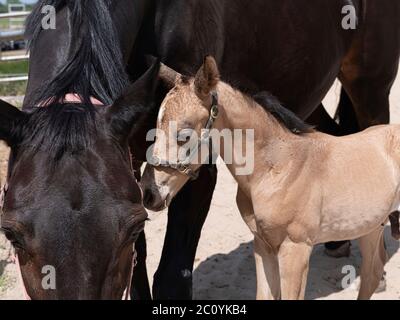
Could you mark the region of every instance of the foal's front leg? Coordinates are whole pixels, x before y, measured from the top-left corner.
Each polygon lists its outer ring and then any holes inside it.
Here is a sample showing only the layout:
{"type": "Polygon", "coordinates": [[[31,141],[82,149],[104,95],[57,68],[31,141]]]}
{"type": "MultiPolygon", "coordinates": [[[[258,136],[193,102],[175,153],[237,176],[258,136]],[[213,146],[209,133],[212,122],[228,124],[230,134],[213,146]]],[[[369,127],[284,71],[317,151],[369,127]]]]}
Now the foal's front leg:
{"type": "Polygon", "coordinates": [[[254,242],[254,253],[256,268],[256,275],[257,285],[256,300],[276,300],[280,299],[280,291],[279,268],[278,260],[277,256],[262,239],[258,236],[257,228],[252,201],[241,190],[239,186],[238,189],[236,200],[239,210],[244,220],[255,237],[254,242]]]}
{"type": "Polygon", "coordinates": [[[279,273],[279,264],[277,255],[270,250],[260,238],[256,234],[254,242],[254,253],[256,266],[257,286],[257,291],[256,300],[277,300],[281,298],[281,293],[279,273]]]}
{"type": "Polygon", "coordinates": [[[279,250],[278,256],[279,260],[281,283],[281,292],[282,300],[302,300],[304,299],[309,267],[309,261],[313,246],[305,243],[295,243],[288,239],[286,239],[282,244],[279,250]]]}

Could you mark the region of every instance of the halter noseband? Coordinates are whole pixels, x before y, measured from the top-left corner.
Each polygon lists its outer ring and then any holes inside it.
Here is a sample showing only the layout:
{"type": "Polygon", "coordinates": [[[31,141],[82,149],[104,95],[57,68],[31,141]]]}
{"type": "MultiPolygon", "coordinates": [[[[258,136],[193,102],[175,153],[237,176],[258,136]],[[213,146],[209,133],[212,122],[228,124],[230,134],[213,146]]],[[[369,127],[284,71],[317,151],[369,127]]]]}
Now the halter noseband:
{"type": "Polygon", "coordinates": [[[152,158],[150,164],[154,167],[169,168],[177,171],[187,176],[192,180],[197,179],[199,174],[199,170],[194,170],[190,168],[192,160],[196,155],[199,149],[203,143],[208,143],[210,139],[210,132],[216,119],[218,118],[219,112],[218,99],[218,95],[216,91],[211,93],[212,101],[209,118],[206,124],[205,129],[197,143],[196,148],[191,149],[190,154],[183,160],[178,160],[173,163],[167,160],[160,159],[154,155],[152,158]]]}

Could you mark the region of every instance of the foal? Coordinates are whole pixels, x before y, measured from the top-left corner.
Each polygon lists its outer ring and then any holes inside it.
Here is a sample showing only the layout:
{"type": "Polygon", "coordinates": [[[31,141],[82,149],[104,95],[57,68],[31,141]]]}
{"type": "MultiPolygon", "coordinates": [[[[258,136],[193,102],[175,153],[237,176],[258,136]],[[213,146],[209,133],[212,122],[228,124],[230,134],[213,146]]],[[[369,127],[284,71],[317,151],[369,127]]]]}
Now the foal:
{"type": "MultiPolygon", "coordinates": [[[[167,129],[169,121],[177,121],[178,130],[190,129],[198,134],[205,127],[221,130],[254,128],[254,172],[245,176],[237,175],[239,165],[237,143],[233,141],[233,162],[227,165],[238,183],[237,202],[240,212],[255,237],[254,250],[257,274],[257,299],[304,299],[310,256],[313,246],[320,243],[350,239],[359,239],[363,258],[359,299],[369,299],[375,291],[383,274],[387,257],[383,240],[384,226],[391,212],[399,207],[400,157],[400,126],[379,126],[351,136],[337,138],[314,131],[270,98],[254,100],[219,80],[219,72],[214,59],[208,56],[194,79],[186,79],[164,65],[161,69],[161,78],[174,87],[163,102],[158,119],[158,129],[167,129]]],[[[175,164],[162,153],[161,141],[157,139],[153,152],[153,165],[147,165],[142,183],[144,188],[151,191],[155,200],[166,206],[200,166],[181,162],[175,164]]],[[[167,145],[173,143],[174,136],[167,141],[167,145]]],[[[225,161],[225,149],[220,154],[225,161]]]]}

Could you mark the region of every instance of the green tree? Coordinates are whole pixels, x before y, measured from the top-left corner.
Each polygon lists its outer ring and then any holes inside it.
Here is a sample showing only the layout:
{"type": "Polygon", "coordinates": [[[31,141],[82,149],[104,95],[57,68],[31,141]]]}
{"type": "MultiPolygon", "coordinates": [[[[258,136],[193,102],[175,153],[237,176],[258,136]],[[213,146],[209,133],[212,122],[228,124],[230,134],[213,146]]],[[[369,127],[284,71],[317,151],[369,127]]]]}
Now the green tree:
{"type": "Polygon", "coordinates": [[[6,13],[7,11],[8,10],[6,5],[0,3],[0,13],[6,13]]]}

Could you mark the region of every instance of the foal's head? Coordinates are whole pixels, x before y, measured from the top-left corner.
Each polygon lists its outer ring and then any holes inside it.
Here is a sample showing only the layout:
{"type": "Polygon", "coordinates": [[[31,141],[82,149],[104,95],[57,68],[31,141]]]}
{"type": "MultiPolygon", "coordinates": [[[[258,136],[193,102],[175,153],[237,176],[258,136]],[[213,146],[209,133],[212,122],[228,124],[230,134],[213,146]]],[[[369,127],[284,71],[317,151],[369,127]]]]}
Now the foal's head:
{"type": "Polygon", "coordinates": [[[213,57],[207,57],[194,78],[186,78],[163,64],[160,69],[160,77],[168,86],[173,88],[168,94],[162,104],[158,115],[157,129],[167,139],[157,139],[153,147],[152,160],[148,159],[152,165],[147,165],[142,180],[142,184],[144,191],[144,205],[151,210],[161,210],[168,206],[173,198],[191,177],[200,168],[201,164],[195,164],[189,156],[188,147],[192,147],[192,151],[197,151],[197,144],[202,135],[202,131],[206,126],[210,117],[211,109],[214,101],[213,94],[216,89],[220,77],[216,62],[213,57]],[[169,129],[172,122],[176,125],[176,134],[169,129]],[[169,156],[176,152],[177,156],[173,159],[169,156]]]}
{"type": "Polygon", "coordinates": [[[4,102],[0,102],[0,138],[12,148],[8,173],[8,187],[5,194],[1,225],[7,237],[15,247],[27,293],[34,299],[120,299],[130,279],[133,245],[143,228],[147,215],[142,204],[141,193],[132,171],[128,140],[133,128],[145,110],[147,94],[152,92],[158,75],[158,64],[155,64],[143,77],[130,87],[128,91],[111,106],[97,106],[68,103],[56,103],[47,106],[32,108],[31,112],[23,112],[4,102]]]}

